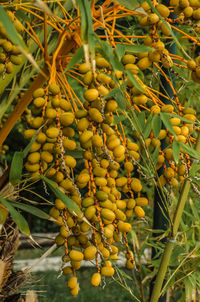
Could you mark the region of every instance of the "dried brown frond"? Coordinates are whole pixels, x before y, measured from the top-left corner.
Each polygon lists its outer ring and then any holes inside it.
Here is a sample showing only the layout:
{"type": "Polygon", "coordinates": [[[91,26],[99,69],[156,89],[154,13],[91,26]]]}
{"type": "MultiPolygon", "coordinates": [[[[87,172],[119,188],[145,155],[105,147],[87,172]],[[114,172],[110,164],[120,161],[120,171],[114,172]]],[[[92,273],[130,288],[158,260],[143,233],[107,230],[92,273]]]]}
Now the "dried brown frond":
{"type": "Polygon", "coordinates": [[[13,260],[17,249],[19,244],[19,232],[17,227],[10,217],[8,217],[2,229],[0,236],[0,293],[0,302],[14,301],[18,301],[19,296],[16,292],[22,285],[25,282],[27,273],[22,272],[13,272],[12,267],[13,269],[13,260]]]}
{"type": "Polygon", "coordinates": [[[13,221],[9,218],[8,218],[5,223],[3,227],[2,231],[0,235],[0,256],[1,264],[2,272],[1,270],[2,276],[0,285],[0,289],[1,291],[6,284],[6,283],[11,273],[11,271],[13,264],[13,260],[14,256],[19,244],[19,233],[18,229],[13,221]]]}
{"type": "Polygon", "coordinates": [[[25,300],[25,302],[38,302],[38,300],[36,292],[32,290],[27,290],[25,300]]]}

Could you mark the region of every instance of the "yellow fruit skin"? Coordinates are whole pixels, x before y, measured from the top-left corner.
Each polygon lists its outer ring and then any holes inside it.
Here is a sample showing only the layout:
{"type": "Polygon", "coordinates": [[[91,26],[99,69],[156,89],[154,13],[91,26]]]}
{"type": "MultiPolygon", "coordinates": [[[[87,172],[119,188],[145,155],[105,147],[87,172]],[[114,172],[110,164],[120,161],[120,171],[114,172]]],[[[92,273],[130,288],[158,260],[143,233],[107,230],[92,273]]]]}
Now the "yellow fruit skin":
{"type": "Polygon", "coordinates": [[[174,170],[172,168],[168,167],[169,168],[166,168],[164,172],[164,176],[168,179],[170,179],[174,177],[174,170]]]}
{"type": "Polygon", "coordinates": [[[63,200],[57,199],[55,201],[55,205],[58,210],[62,210],[66,208],[66,205],[61,201],[63,200]]]}
{"type": "Polygon", "coordinates": [[[113,155],[116,157],[120,157],[121,156],[125,153],[125,149],[124,146],[120,145],[116,147],[115,147],[113,151],[113,155]]]}
{"type": "Polygon", "coordinates": [[[60,93],[60,89],[58,85],[56,83],[52,83],[51,85],[50,83],[48,90],[52,95],[56,95],[60,93]]]}
{"type": "Polygon", "coordinates": [[[146,103],[148,99],[146,95],[142,94],[140,95],[134,96],[133,98],[133,102],[137,105],[142,105],[146,104],[146,103]]]}
{"type": "Polygon", "coordinates": [[[127,178],[125,177],[119,177],[121,178],[117,178],[116,181],[116,186],[122,187],[123,186],[126,184],[127,184],[127,178]]]}
{"type": "Polygon", "coordinates": [[[98,94],[99,94],[97,89],[95,89],[91,88],[91,89],[86,90],[84,94],[84,98],[89,102],[93,102],[94,101],[98,98],[98,94]]]}
{"type": "Polygon", "coordinates": [[[43,160],[45,162],[49,163],[53,161],[53,156],[50,152],[46,151],[43,151],[41,154],[41,160],[43,160]]]}
{"type": "Polygon", "coordinates": [[[78,285],[74,288],[70,290],[70,294],[73,296],[77,296],[79,291],[79,285],[77,284],[78,285]]]}
{"type": "Polygon", "coordinates": [[[33,93],[33,98],[41,97],[44,96],[45,93],[43,88],[40,88],[36,89],[33,93]]]}
{"type": "Polygon", "coordinates": [[[130,70],[132,74],[133,73],[134,74],[138,74],[139,70],[138,66],[134,64],[126,64],[125,67],[126,70],[130,70]]]}
{"type": "Polygon", "coordinates": [[[196,120],[196,119],[195,115],[191,114],[184,114],[186,115],[182,116],[190,121],[195,122],[196,120]]]}
{"type": "Polygon", "coordinates": [[[65,111],[69,111],[71,109],[71,105],[70,102],[65,99],[60,99],[59,105],[60,107],[61,108],[65,111]]]}
{"type": "Polygon", "coordinates": [[[120,232],[129,232],[130,231],[132,227],[130,226],[132,225],[126,222],[119,222],[118,224],[118,228],[120,232]]]}
{"type": "Polygon", "coordinates": [[[118,209],[123,210],[125,209],[127,205],[125,201],[123,200],[117,200],[116,204],[118,209]]]}
{"type": "Polygon", "coordinates": [[[124,169],[128,171],[128,172],[132,172],[134,169],[134,167],[132,163],[130,162],[125,162],[124,165],[124,169]]]}
{"type": "Polygon", "coordinates": [[[35,164],[39,162],[40,158],[40,153],[38,152],[34,152],[30,154],[29,155],[27,159],[28,159],[28,160],[31,164],[35,164]]]}
{"type": "Polygon", "coordinates": [[[94,273],[92,276],[91,281],[91,285],[95,287],[99,286],[99,285],[101,281],[101,274],[99,273],[94,273]]]}
{"type": "Polygon", "coordinates": [[[97,191],[96,194],[97,199],[100,201],[104,201],[108,199],[108,194],[106,192],[102,191],[97,191]]]}
{"type": "Polygon", "coordinates": [[[101,57],[97,57],[96,59],[96,63],[97,67],[102,68],[110,68],[110,65],[108,61],[105,61],[107,60],[101,57]]]}
{"type": "Polygon", "coordinates": [[[97,251],[97,248],[94,246],[91,246],[87,247],[84,251],[84,259],[88,261],[91,260],[92,260],[94,259],[97,251]]]}
{"type": "Polygon", "coordinates": [[[37,164],[33,164],[33,165],[27,162],[25,165],[26,170],[30,172],[34,172],[39,171],[40,166],[38,165],[40,164],[35,163],[37,164]]]}
{"type": "Polygon", "coordinates": [[[84,256],[82,252],[75,250],[71,250],[69,254],[70,259],[73,261],[82,261],[84,258],[84,256]]]}
{"type": "Polygon", "coordinates": [[[94,204],[94,199],[92,197],[88,197],[82,200],[82,206],[84,207],[88,207],[94,204]]]}
{"type": "Polygon", "coordinates": [[[90,179],[90,178],[89,174],[83,173],[79,175],[77,179],[78,182],[82,184],[83,183],[87,183],[90,179]]]}
{"type": "Polygon", "coordinates": [[[119,220],[125,221],[126,220],[126,216],[123,211],[122,211],[118,209],[115,211],[116,218],[119,220]]]}
{"type": "Polygon", "coordinates": [[[131,188],[136,192],[140,192],[142,190],[142,186],[140,180],[136,178],[133,178],[131,184],[131,188]]]}
{"type": "Polygon", "coordinates": [[[161,15],[162,17],[167,18],[169,16],[170,12],[170,11],[167,6],[166,6],[162,4],[158,4],[156,7],[156,8],[161,15]]]}
{"type": "Polygon", "coordinates": [[[91,220],[94,216],[96,212],[96,210],[94,206],[92,206],[88,207],[85,211],[85,217],[89,220],[91,220]]]}
{"type": "Polygon", "coordinates": [[[87,131],[85,131],[80,135],[79,139],[81,143],[85,143],[89,141],[92,137],[93,136],[93,132],[91,131],[85,130],[87,131]]]}
{"type": "Polygon", "coordinates": [[[67,230],[65,225],[63,225],[62,227],[61,225],[60,231],[60,235],[65,238],[69,236],[69,232],[67,230]]]}
{"type": "MultiPolygon", "coordinates": [[[[82,264],[78,261],[71,261],[71,266],[76,270],[80,269],[81,265],[82,264]]],[[[78,240],[77,243],[75,246],[79,247],[78,240]]]]}
{"type": "Polygon", "coordinates": [[[136,203],[134,199],[128,199],[127,202],[127,208],[129,209],[133,209],[135,207],[136,203]]]}
{"type": "Polygon", "coordinates": [[[64,138],[63,141],[63,146],[64,148],[72,151],[76,149],[76,142],[67,138],[64,138]]]}
{"type": "Polygon", "coordinates": [[[37,97],[39,98],[34,99],[34,106],[38,108],[42,107],[44,104],[45,103],[45,99],[41,97],[37,97]]]}
{"type": "Polygon", "coordinates": [[[70,289],[71,289],[75,288],[77,285],[77,278],[76,277],[72,277],[68,280],[67,285],[70,289]]]}
{"type": "Polygon", "coordinates": [[[148,199],[143,197],[139,197],[141,198],[137,198],[135,199],[137,206],[144,206],[148,205],[148,199]]]}
{"type": "Polygon", "coordinates": [[[100,187],[103,187],[107,185],[107,180],[103,177],[96,177],[95,180],[96,185],[100,187]]]}
{"type": "Polygon", "coordinates": [[[55,128],[56,127],[52,127],[48,129],[47,128],[46,135],[50,138],[57,138],[59,134],[59,129],[55,128]]]}
{"type": "Polygon", "coordinates": [[[25,130],[24,134],[24,138],[27,139],[31,139],[34,134],[35,134],[36,130],[34,129],[27,129],[29,130],[25,130]]]}
{"type": "Polygon", "coordinates": [[[175,118],[171,118],[170,121],[173,126],[178,126],[181,122],[182,121],[178,118],[174,117],[175,118]]]}
{"type": "Polygon", "coordinates": [[[135,56],[128,54],[124,55],[122,58],[122,62],[124,65],[128,64],[132,63],[130,64],[134,64],[136,60],[135,56]]]}
{"type": "Polygon", "coordinates": [[[55,243],[58,245],[63,245],[64,243],[64,237],[59,234],[60,235],[57,235],[55,239],[55,243]]]}
{"type": "Polygon", "coordinates": [[[163,105],[161,109],[162,112],[171,113],[172,113],[174,109],[173,105],[163,105]]]}
{"type": "Polygon", "coordinates": [[[148,57],[143,57],[145,58],[140,59],[137,64],[137,66],[138,66],[140,70],[144,70],[151,66],[152,62],[150,61],[148,57]]]}
{"type": "Polygon", "coordinates": [[[93,79],[93,75],[91,71],[89,71],[84,75],[83,80],[83,81],[86,85],[90,85],[93,79]]]}
{"type": "Polygon", "coordinates": [[[72,124],[74,120],[74,114],[71,112],[66,112],[64,113],[63,113],[60,117],[61,124],[66,127],[72,124]]]}
{"type": "Polygon", "coordinates": [[[114,270],[112,267],[105,267],[107,266],[101,268],[101,274],[104,276],[109,277],[113,276],[115,271],[114,270]]]}
{"type": "Polygon", "coordinates": [[[84,74],[88,72],[89,70],[88,64],[87,63],[83,63],[79,65],[79,69],[78,67],[80,73],[84,74]]]}
{"type": "Polygon", "coordinates": [[[80,119],[77,125],[77,130],[82,131],[86,130],[88,128],[89,124],[89,123],[88,119],[84,117],[85,118],[80,119]]]}
{"type": "Polygon", "coordinates": [[[70,168],[75,168],[76,164],[76,162],[75,158],[71,157],[73,156],[67,155],[65,157],[65,161],[66,165],[70,168]]]}
{"type": "Polygon", "coordinates": [[[98,123],[99,123],[103,122],[103,118],[99,110],[95,108],[90,108],[88,112],[90,117],[91,117],[92,120],[98,123]]]}
{"type": "Polygon", "coordinates": [[[134,211],[137,217],[139,218],[143,218],[145,216],[145,212],[144,211],[140,206],[136,206],[134,209],[134,211]]]}
{"type": "Polygon", "coordinates": [[[65,275],[69,275],[73,273],[73,272],[70,266],[67,266],[63,268],[63,274],[65,275]]]}
{"type": "Polygon", "coordinates": [[[115,219],[115,215],[113,211],[109,210],[110,209],[103,208],[101,211],[101,216],[106,219],[112,221],[115,219]]]}
{"type": "Polygon", "coordinates": [[[126,268],[129,269],[133,269],[135,266],[135,264],[133,260],[129,259],[126,261],[126,268]]]}

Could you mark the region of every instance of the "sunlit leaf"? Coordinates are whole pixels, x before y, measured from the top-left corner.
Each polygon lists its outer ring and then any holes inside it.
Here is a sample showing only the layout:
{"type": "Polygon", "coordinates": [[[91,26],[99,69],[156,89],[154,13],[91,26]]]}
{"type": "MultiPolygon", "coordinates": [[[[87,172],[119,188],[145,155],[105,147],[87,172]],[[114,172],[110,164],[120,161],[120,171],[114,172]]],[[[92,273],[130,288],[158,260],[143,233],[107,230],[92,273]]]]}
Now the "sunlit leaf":
{"type": "Polygon", "coordinates": [[[133,10],[137,7],[139,6],[139,2],[136,0],[116,0],[112,1],[115,2],[131,10],[133,10]]]}
{"type": "Polygon", "coordinates": [[[144,132],[143,134],[145,139],[148,137],[152,129],[152,116],[153,118],[152,114],[150,114],[146,122],[144,132]]]}
{"type": "Polygon", "coordinates": [[[114,97],[117,102],[119,107],[123,110],[126,108],[126,104],[120,88],[115,88],[111,90],[104,98],[105,99],[112,97],[114,97]]]}
{"type": "Polygon", "coordinates": [[[102,48],[98,47],[97,50],[111,65],[114,70],[123,70],[123,64],[120,62],[119,61],[114,54],[113,47],[112,49],[111,45],[106,42],[99,39],[98,41],[101,47],[102,48]]]}
{"type": "Polygon", "coordinates": [[[175,141],[173,141],[172,148],[174,160],[175,160],[176,164],[178,164],[180,152],[180,143],[175,141]]]}
{"type": "Polygon", "coordinates": [[[152,123],[153,127],[153,133],[156,139],[157,138],[158,138],[162,125],[162,122],[160,117],[157,113],[156,115],[154,115],[152,123]]]}
{"type": "Polygon", "coordinates": [[[120,116],[116,116],[115,115],[113,124],[116,125],[120,123],[121,122],[122,122],[128,118],[122,114],[120,116]]]}
{"type": "Polygon", "coordinates": [[[8,210],[11,216],[21,232],[26,235],[29,236],[30,236],[30,230],[28,224],[26,220],[11,204],[11,203],[1,196],[0,197],[0,201],[8,210]]]}
{"type": "Polygon", "coordinates": [[[142,92],[144,92],[144,90],[138,81],[136,77],[132,74],[130,70],[125,70],[125,72],[127,75],[129,79],[136,88],[142,92]]]}
{"type": "Polygon", "coordinates": [[[160,115],[161,119],[163,122],[166,128],[167,129],[169,129],[167,130],[171,132],[171,135],[172,133],[175,137],[176,135],[176,133],[175,133],[172,125],[167,113],[164,113],[160,112],[160,115]]]}
{"type": "Polygon", "coordinates": [[[65,70],[67,71],[68,70],[74,66],[76,64],[82,59],[84,54],[84,53],[82,45],[75,53],[67,66],[65,70]]]}
{"type": "Polygon", "coordinates": [[[3,7],[0,4],[0,19],[3,26],[9,38],[13,43],[14,44],[19,45],[23,48],[25,49],[26,47],[23,41],[20,37],[16,29],[11,20],[8,16],[3,7]]]}
{"type": "Polygon", "coordinates": [[[198,165],[194,165],[189,172],[189,175],[190,177],[194,177],[196,174],[200,169],[200,164],[198,165]]]}
{"type": "Polygon", "coordinates": [[[156,165],[157,161],[158,161],[159,149],[159,147],[161,146],[157,145],[152,155],[152,160],[154,165],[156,165]]]}
{"type": "Polygon", "coordinates": [[[18,152],[17,150],[14,154],[11,164],[11,166],[9,176],[9,181],[14,185],[20,181],[22,173],[23,163],[23,152],[18,152]]]}
{"type": "Polygon", "coordinates": [[[180,146],[187,154],[196,159],[200,160],[200,153],[196,151],[196,150],[192,148],[188,145],[185,144],[181,142],[179,142],[180,146]]]}
{"type": "MultiPolygon", "coordinates": [[[[194,121],[189,120],[185,118],[180,115],[178,117],[181,121],[188,123],[194,123],[194,121]]],[[[168,113],[168,116],[171,116],[177,118],[177,117],[178,116],[172,113],[168,113]]]]}
{"type": "Polygon", "coordinates": [[[146,120],[145,112],[143,111],[139,113],[138,112],[137,118],[138,116],[138,120],[140,124],[142,130],[146,129],[145,128],[145,118],[146,120]]]}
{"type": "Polygon", "coordinates": [[[60,190],[57,187],[57,183],[49,179],[44,176],[40,175],[41,179],[46,183],[57,198],[62,200],[63,202],[67,207],[70,212],[77,215],[77,216],[82,217],[82,213],[80,209],[76,203],[60,190]]]}
{"type": "Polygon", "coordinates": [[[20,209],[33,215],[38,217],[42,219],[49,220],[50,216],[48,214],[41,210],[36,207],[32,206],[33,205],[28,205],[26,204],[13,201],[9,201],[12,206],[20,209]]]}
{"type": "Polygon", "coordinates": [[[117,44],[115,50],[115,51],[117,55],[119,60],[121,60],[122,56],[128,51],[136,53],[140,53],[152,51],[152,48],[144,45],[127,45],[117,44]]]}
{"type": "Polygon", "coordinates": [[[43,127],[45,125],[42,125],[35,133],[31,139],[29,143],[22,152],[17,151],[15,152],[12,160],[11,165],[9,176],[9,180],[13,185],[17,184],[20,180],[22,175],[23,163],[23,159],[25,159],[29,152],[32,145],[35,141],[40,131],[43,127]]]}

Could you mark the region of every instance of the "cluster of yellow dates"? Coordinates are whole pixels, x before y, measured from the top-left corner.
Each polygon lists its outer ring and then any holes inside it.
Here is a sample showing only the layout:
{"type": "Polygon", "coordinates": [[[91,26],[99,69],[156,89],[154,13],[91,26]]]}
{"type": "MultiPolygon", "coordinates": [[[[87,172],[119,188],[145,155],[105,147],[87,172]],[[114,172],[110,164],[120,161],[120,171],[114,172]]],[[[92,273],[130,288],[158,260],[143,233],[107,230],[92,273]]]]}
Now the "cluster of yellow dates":
{"type": "MultiPolygon", "coordinates": [[[[165,43],[160,39],[172,36],[168,28],[170,28],[175,32],[177,23],[192,27],[197,34],[200,32],[200,2],[197,0],[171,0],[169,8],[163,4],[157,3],[155,6],[156,9],[165,21],[165,23],[161,20],[157,14],[153,12],[147,1],[145,1],[140,5],[145,11],[148,15],[140,18],[139,23],[147,31],[147,35],[144,41],[144,45],[153,47],[156,50],[142,54],[144,57],[142,62],[141,60],[141,65],[140,69],[143,70],[150,67],[153,62],[161,62],[164,68],[171,68],[173,65],[173,61],[168,51],[165,47],[165,43]],[[175,19],[170,19],[170,13],[174,13],[176,17],[175,19]]],[[[187,66],[192,72],[192,78],[195,82],[200,83],[200,56],[197,56],[196,58],[187,62],[187,66]]]]}
{"type": "MultiPolygon", "coordinates": [[[[56,182],[60,190],[67,194],[80,208],[86,219],[78,218],[71,213],[60,199],[55,199],[55,206],[51,208],[50,213],[60,227],[60,234],[55,238],[57,245],[65,245],[65,254],[63,258],[63,274],[67,275],[74,274],[68,281],[68,286],[72,295],[78,294],[79,288],[77,281],[76,272],[81,266],[81,260],[96,261],[97,271],[91,278],[92,286],[98,286],[101,281],[101,276],[112,276],[115,272],[112,263],[118,259],[118,247],[123,242],[126,247],[126,267],[130,269],[134,268],[134,261],[133,254],[129,249],[126,235],[131,229],[131,222],[134,216],[141,218],[145,216],[143,208],[149,203],[144,194],[140,177],[135,167],[140,159],[141,145],[135,132],[134,140],[126,136],[121,122],[117,125],[114,120],[117,115],[118,104],[114,97],[106,97],[112,89],[117,87],[116,80],[122,83],[122,78],[127,75],[120,71],[113,72],[112,67],[106,59],[97,54],[96,61],[97,70],[94,75],[85,62],[80,64],[78,68],[85,86],[84,95],[85,101],[80,109],[75,111],[69,100],[63,98],[59,85],[55,83],[49,83],[46,87],[35,90],[33,94],[33,104],[31,108],[31,114],[26,117],[29,127],[24,133],[25,139],[31,139],[37,130],[41,127],[36,139],[31,148],[25,164],[26,169],[34,180],[42,174],[56,182]],[[76,159],[72,153],[77,150],[82,150],[82,159],[76,159]]],[[[185,176],[189,159],[182,151],[182,162],[177,168],[173,157],[172,144],[174,140],[186,143],[194,129],[193,124],[196,120],[195,111],[191,108],[186,108],[182,110],[183,119],[174,113],[174,106],[170,105],[153,104],[144,84],[144,93],[133,86],[132,82],[127,78],[127,91],[130,97],[130,101],[133,106],[147,106],[152,114],[156,115],[162,112],[166,114],[175,114],[174,118],[169,115],[171,124],[176,135],[174,136],[167,130],[161,129],[158,138],[154,138],[153,131],[145,141],[145,146],[152,152],[164,139],[168,146],[164,150],[160,148],[157,162],[155,166],[157,170],[164,165],[164,174],[159,177],[161,185],[168,183],[174,188],[178,187],[185,176]],[[167,168],[166,161],[170,164],[167,168]]],[[[141,67],[141,58],[130,53],[126,53],[121,60],[125,68],[136,74],[141,67]]]]}
{"type": "MultiPolygon", "coordinates": [[[[22,57],[20,54],[21,52],[17,46],[12,43],[8,37],[8,36],[5,29],[1,23],[0,21],[0,79],[4,79],[6,74],[10,74],[13,72],[15,64],[16,65],[20,65],[22,62],[22,57]]],[[[18,33],[21,33],[24,29],[23,25],[22,24],[14,15],[11,11],[7,11],[7,13],[16,29],[18,33]]]]}
{"type": "MultiPolygon", "coordinates": [[[[134,217],[142,218],[146,215],[143,209],[148,203],[140,178],[141,174],[137,168],[144,148],[149,149],[150,154],[159,146],[157,162],[155,166],[156,171],[164,166],[164,171],[160,178],[160,185],[168,184],[173,188],[177,188],[184,179],[190,166],[190,158],[181,148],[179,166],[175,164],[172,146],[174,141],[186,144],[190,141],[194,142],[193,132],[196,119],[195,109],[183,107],[178,103],[164,105],[146,85],[142,84],[142,90],[135,87],[132,80],[126,74],[127,69],[135,78],[139,76],[140,72],[150,68],[154,64],[161,63],[164,68],[171,68],[174,63],[163,41],[151,34],[144,39],[144,45],[150,46],[154,49],[145,53],[126,52],[121,59],[124,70],[114,70],[109,62],[102,55],[96,54],[96,72],[92,71],[86,63],[82,63],[78,67],[80,78],[84,86],[84,103],[77,109],[70,100],[63,97],[63,93],[58,83],[50,82],[46,87],[35,90],[33,94],[33,103],[30,114],[25,117],[29,127],[24,133],[25,139],[31,139],[38,129],[41,128],[30,150],[25,167],[33,179],[38,179],[41,173],[57,183],[59,189],[63,192],[78,205],[83,213],[85,219],[79,218],[68,210],[62,200],[56,198],[54,207],[51,208],[50,213],[60,227],[60,231],[55,240],[58,245],[64,245],[65,251],[63,258],[63,275],[69,275],[68,286],[72,295],[77,295],[79,291],[79,286],[75,271],[81,267],[81,260],[96,262],[97,272],[91,277],[91,284],[96,287],[100,284],[102,276],[109,277],[114,275],[113,263],[118,259],[120,244],[124,244],[126,248],[126,267],[130,269],[134,268],[134,257],[128,246],[127,233],[131,231],[131,223],[134,217]],[[168,115],[173,131],[161,129],[157,138],[152,130],[142,146],[137,132],[126,134],[121,122],[114,122],[118,115],[118,103],[116,98],[108,95],[114,88],[117,88],[126,81],[125,93],[127,97],[127,102],[138,112],[145,111],[145,124],[149,114],[156,115],[163,113],[168,115]],[[82,151],[82,158],[76,158],[73,154],[77,149],[82,151]],[[164,150],[160,147],[163,140],[167,146],[164,150]]],[[[143,2],[142,7],[148,13],[139,20],[141,26],[147,26],[154,30],[156,25],[163,35],[169,35],[168,29],[151,10],[147,2],[143,2]]],[[[199,5],[194,1],[179,1],[170,5],[187,18],[189,10],[193,9],[192,18],[198,20],[199,5]],[[184,6],[183,2],[187,2],[191,5],[184,6]]],[[[187,61],[188,68],[192,70],[192,76],[195,81],[199,81],[199,56],[193,61],[187,61]]],[[[163,18],[168,19],[171,10],[159,3],[156,8],[163,18]]]]}
{"type": "MultiPolygon", "coordinates": [[[[106,101],[102,99],[102,93],[108,93],[108,89],[102,85],[98,89],[91,86],[84,93],[85,102],[83,108],[74,112],[70,102],[62,97],[59,85],[53,83],[44,88],[39,88],[33,92],[33,105],[31,109],[31,114],[26,118],[30,128],[24,131],[25,139],[31,139],[38,129],[42,127],[31,147],[25,166],[33,179],[37,179],[41,173],[56,182],[59,188],[78,204],[87,220],[85,221],[71,214],[60,199],[55,199],[55,206],[50,210],[50,214],[60,226],[60,233],[56,238],[56,243],[60,245],[65,244],[66,253],[62,262],[71,264],[63,268],[63,273],[67,275],[71,273],[75,275],[75,271],[80,268],[82,259],[87,261],[96,260],[98,272],[92,276],[91,283],[95,286],[99,285],[102,276],[111,276],[115,273],[110,260],[116,261],[118,257],[118,248],[115,243],[123,241],[127,249],[127,268],[134,268],[133,255],[129,249],[126,235],[131,229],[131,224],[126,221],[135,215],[140,218],[144,217],[145,213],[142,207],[147,205],[148,201],[142,192],[142,185],[139,179],[134,174],[134,164],[140,158],[138,145],[122,135],[117,125],[113,126],[114,119],[112,114],[117,110],[118,104],[113,98],[106,101]],[[76,160],[71,151],[82,148],[83,159],[76,160]]],[[[73,296],[78,292],[78,286],[74,278],[69,279],[68,285],[73,296]]],[[[85,63],[79,66],[80,70],[86,67],[85,63]]],[[[102,57],[102,63],[106,62],[102,57]]]]}

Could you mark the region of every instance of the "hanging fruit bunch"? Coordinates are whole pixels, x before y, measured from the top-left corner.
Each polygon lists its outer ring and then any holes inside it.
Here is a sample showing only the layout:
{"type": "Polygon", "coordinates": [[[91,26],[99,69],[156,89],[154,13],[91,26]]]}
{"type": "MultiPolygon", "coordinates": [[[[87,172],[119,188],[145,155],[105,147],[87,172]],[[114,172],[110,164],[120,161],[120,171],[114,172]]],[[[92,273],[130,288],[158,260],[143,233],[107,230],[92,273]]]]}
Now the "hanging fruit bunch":
{"type": "MultiPolygon", "coordinates": [[[[0,24],[0,76],[2,80],[4,80],[6,75],[6,74],[10,74],[13,72],[14,68],[15,65],[19,65],[22,64],[22,59],[21,52],[17,46],[10,41],[12,40],[9,39],[5,29],[1,23],[0,24]]],[[[12,11],[7,11],[7,13],[12,22],[16,29],[19,34],[23,32],[24,28],[22,24],[15,16],[12,11]]]]}
{"type": "MultiPolygon", "coordinates": [[[[39,88],[33,92],[33,105],[31,109],[31,116],[27,119],[30,126],[24,133],[25,139],[31,139],[38,129],[43,126],[31,148],[25,166],[27,171],[31,173],[31,177],[36,180],[40,173],[55,181],[60,189],[68,195],[81,209],[86,220],[84,221],[71,214],[60,199],[55,199],[55,206],[50,211],[50,215],[55,218],[60,226],[60,233],[56,238],[56,243],[60,245],[65,244],[66,253],[62,261],[71,265],[63,268],[63,274],[73,273],[74,277],[69,279],[68,285],[73,296],[78,293],[78,286],[75,271],[80,268],[82,259],[88,261],[96,259],[97,273],[92,276],[91,283],[95,286],[99,285],[102,276],[111,276],[115,273],[110,260],[118,260],[118,247],[114,244],[123,240],[127,250],[127,268],[134,268],[133,255],[129,249],[126,235],[131,229],[131,224],[127,221],[135,214],[140,218],[146,216],[142,207],[148,204],[148,200],[144,196],[140,179],[134,176],[134,163],[140,158],[138,145],[125,137],[121,135],[117,125],[113,126],[113,114],[118,108],[117,102],[113,99],[104,101],[102,92],[108,93],[108,89],[102,85],[98,88],[89,88],[84,92],[85,102],[83,108],[75,112],[70,102],[62,97],[59,85],[53,83],[44,88],[39,88]],[[83,161],[77,166],[77,160],[67,153],[76,149],[78,144],[82,150],[83,161]],[[76,141],[72,139],[76,135],[76,141]],[[122,170],[126,171],[122,176],[122,170]]],[[[84,62],[79,68],[81,70],[86,66],[84,62]]],[[[100,58],[106,64],[106,59],[100,58]]]]}
{"type": "MultiPolygon", "coordinates": [[[[91,70],[89,65],[84,62],[74,69],[84,89],[84,103],[76,103],[69,88],[65,91],[60,77],[50,80],[46,87],[35,90],[33,94],[33,104],[31,108],[31,114],[26,116],[29,127],[24,133],[25,139],[31,139],[37,130],[41,127],[36,139],[31,148],[25,166],[33,179],[37,179],[41,173],[56,182],[59,189],[63,192],[79,206],[84,216],[84,220],[71,213],[61,199],[55,199],[55,206],[50,210],[50,214],[57,222],[60,227],[60,234],[55,238],[57,245],[65,245],[65,254],[63,258],[63,274],[70,276],[67,284],[72,295],[78,295],[79,288],[76,272],[81,266],[81,260],[95,261],[98,272],[92,275],[91,282],[92,286],[98,286],[101,281],[101,276],[112,277],[115,271],[112,265],[118,258],[118,247],[120,242],[126,246],[126,267],[130,269],[134,268],[134,257],[128,246],[127,233],[131,231],[131,223],[134,216],[141,218],[145,216],[143,208],[149,203],[143,191],[142,183],[144,179],[138,171],[138,167],[145,149],[150,155],[158,148],[157,160],[154,166],[155,171],[163,167],[164,171],[159,180],[159,185],[163,186],[167,183],[173,189],[179,188],[181,183],[187,175],[190,167],[190,158],[183,146],[195,141],[195,134],[193,125],[196,120],[195,111],[191,108],[182,106],[176,93],[172,102],[166,97],[168,104],[164,103],[159,92],[144,84],[140,76],[141,72],[149,73],[154,67],[166,76],[162,68],[171,70],[174,64],[174,59],[181,59],[187,67],[191,68],[196,75],[196,61],[187,61],[178,56],[172,57],[161,38],[170,34],[167,27],[151,9],[147,3],[143,1],[142,6],[148,15],[140,17],[140,25],[146,27],[151,34],[143,39],[144,45],[152,48],[148,51],[139,53],[129,50],[124,52],[120,59],[120,70],[114,68],[105,54],[96,53],[95,61],[97,70],[91,70]],[[131,134],[124,130],[122,122],[115,122],[121,109],[118,99],[112,92],[125,83],[123,90],[124,101],[127,112],[131,107],[137,114],[145,112],[144,129],[147,125],[149,117],[154,121],[156,116],[162,116],[163,121],[170,124],[168,129],[151,129],[143,140],[136,130],[131,134]],[[173,143],[181,143],[178,165],[174,158],[173,143]],[[72,156],[75,149],[82,150],[82,160],[78,160],[72,156]],[[164,141],[166,146],[164,150],[160,146],[164,141]]],[[[168,23],[170,10],[162,4],[156,4],[156,9],[168,23]]],[[[113,54],[117,59],[117,54],[113,48],[113,54]]],[[[169,81],[172,90],[174,85],[169,81]]]]}
{"type": "MultiPolygon", "coordinates": [[[[199,1],[171,1],[170,8],[153,0],[153,6],[161,16],[161,18],[145,0],[141,5],[146,14],[126,9],[119,5],[114,5],[109,1],[104,1],[103,9],[106,34],[101,36],[104,41],[105,50],[97,42],[95,56],[91,61],[91,66],[83,60],[65,73],[64,70],[69,58],[61,55],[56,58],[62,45],[62,34],[56,50],[48,64],[50,71],[50,79],[47,84],[33,92],[33,102],[24,115],[26,126],[24,137],[29,140],[37,135],[26,159],[25,168],[30,174],[32,180],[39,180],[41,174],[54,181],[59,189],[79,207],[84,216],[79,217],[67,207],[61,199],[57,198],[49,213],[61,229],[55,240],[58,245],[64,245],[65,251],[62,269],[64,275],[69,275],[68,286],[72,295],[78,295],[79,287],[76,272],[81,266],[82,260],[95,262],[98,271],[91,276],[91,284],[96,287],[100,284],[102,276],[111,277],[115,272],[113,264],[119,257],[119,248],[122,243],[126,249],[126,267],[130,269],[134,268],[134,256],[129,247],[127,234],[131,231],[133,220],[145,217],[144,207],[148,205],[144,187],[146,176],[141,170],[146,155],[155,176],[162,167],[163,171],[156,184],[161,187],[166,185],[175,192],[189,173],[191,157],[188,153],[196,139],[196,134],[199,129],[195,110],[181,103],[167,72],[173,72],[174,66],[192,71],[192,79],[199,84],[200,78],[199,68],[200,64],[199,56],[186,59],[170,53],[166,46],[166,38],[172,39],[171,29],[178,31],[175,21],[187,25],[191,21],[197,34],[199,26],[199,1]],[[117,41],[124,37],[116,28],[110,13],[114,9],[116,18],[121,18],[121,13],[134,17],[144,32],[143,36],[131,36],[119,45],[124,47],[120,54],[117,41]],[[172,98],[158,90],[158,83],[153,87],[147,82],[150,74],[154,74],[155,71],[164,77],[174,94],[172,98]],[[83,85],[80,89],[83,93],[83,103],[79,100],[75,92],[70,86],[68,80],[70,76],[83,85]],[[81,151],[82,158],[76,158],[74,154],[76,150],[81,151]],[[131,117],[131,132],[128,126],[127,116],[131,117]],[[171,11],[178,15],[176,19],[171,19],[171,11]],[[141,46],[141,51],[136,50],[135,46],[141,46]],[[138,45],[133,45],[132,39],[138,42],[138,45]],[[156,154],[156,160],[152,161],[153,154],[156,154]],[[120,119],[123,114],[125,123],[120,119]],[[178,155],[173,151],[179,149],[178,155]],[[157,123],[158,119],[163,122],[157,123]]],[[[21,64],[18,48],[9,40],[2,26],[0,26],[1,39],[0,68],[3,78],[11,69],[12,64],[21,64]]],[[[80,45],[80,36],[77,36],[80,31],[80,24],[70,20],[69,25],[71,32],[76,32],[76,43],[80,45]]],[[[8,13],[19,33],[23,30],[13,13],[8,13]]],[[[94,30],[103,25],[96,16],[94,30]]],[[[97,7],[93,6],[93,14],[102,17],[97,7]]],[[[192,42],[199,44],[195,37],[190,37],[192,42]]],[[[181,31],[183,37],[188,35],[181,31]]]]}

